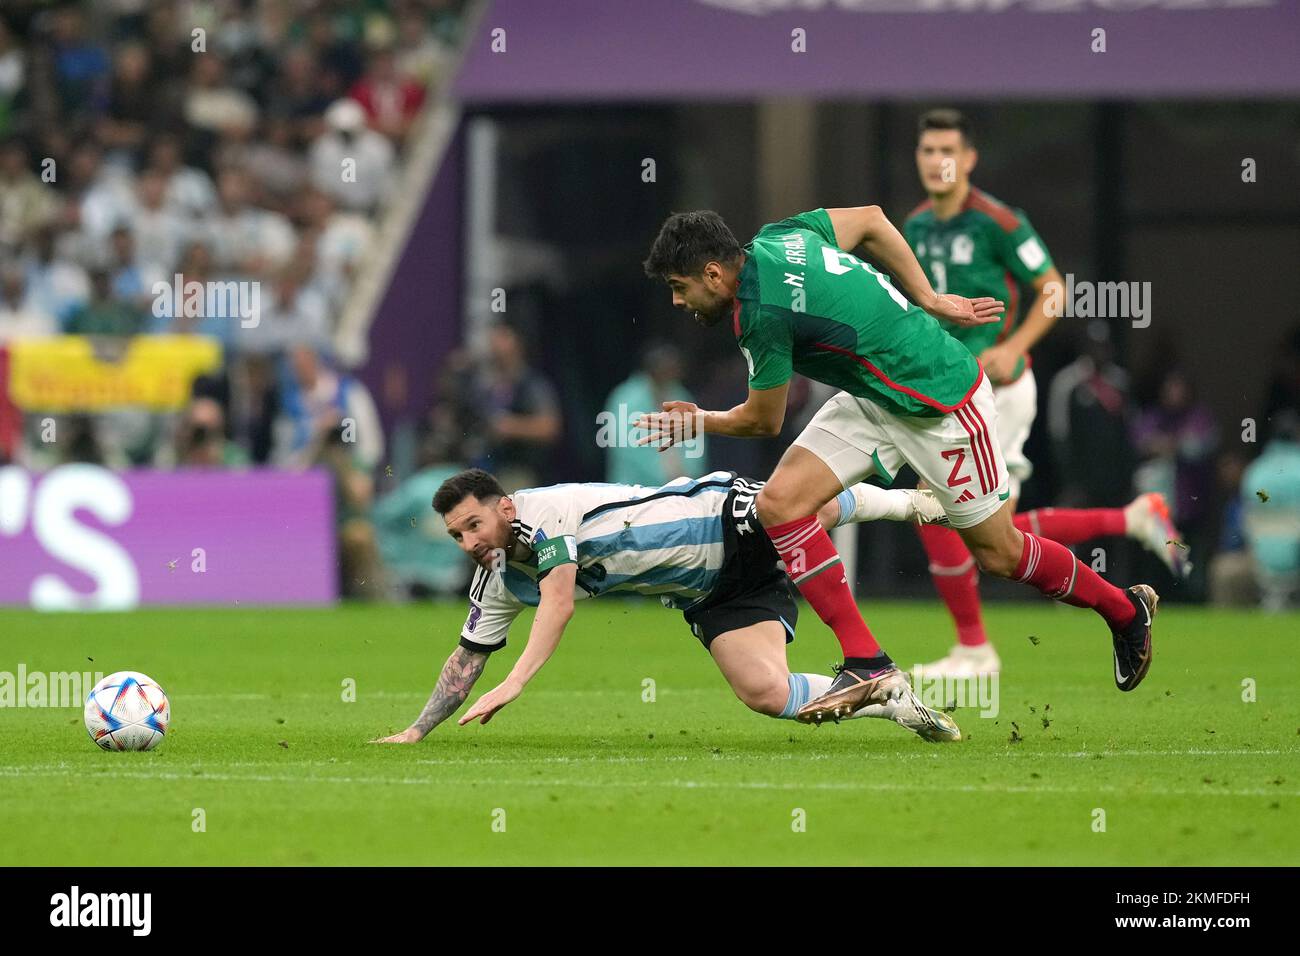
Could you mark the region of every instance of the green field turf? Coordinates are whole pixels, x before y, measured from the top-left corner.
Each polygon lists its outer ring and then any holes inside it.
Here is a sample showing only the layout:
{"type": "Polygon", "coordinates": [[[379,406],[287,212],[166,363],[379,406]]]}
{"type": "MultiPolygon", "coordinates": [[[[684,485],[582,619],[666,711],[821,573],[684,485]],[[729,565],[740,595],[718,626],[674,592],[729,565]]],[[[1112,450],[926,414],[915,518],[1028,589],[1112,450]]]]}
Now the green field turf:
{"type": "MultiPolygon", "coordinates": [[[[929,745],[886,722],[862,719],[820,729],[754,715],[734,699],[710,660],[674,614],[653,604],[608,600],[580,606],[556,656],[519,698],[485,727],[445,724],[418,746],[376,748],[366,739],[403,728],[418,713],[460,629],[462,605],[308,611],[192,610],[82,616],[0,611],[0,671],[141,670],[161,682],[171,698],[174,725],[161,747],[151,753],[103,753],[87,739],[79,709],[0,709],[0,864],[649,864],[808,864],[1279,865],[1300,861],[1300,617],[1166,607],[1157,621],[1155,662],[1144,685],[1128,696],[1114,689],[1109,638],[1091,613],[1044,604],[994,605],[986,615],[1004,662],[997,719],[963,708],[954,713],[969,739],[955,745],[929,745]],[[1257,702],[1242,702],[1244,678],[1256,681],[1257,702]],[[344,678],[356,680],[356,702],[341,700],[344,678]],[[193,809],[206,813],[206,832],[192,832],[193,809]],[[655,680],[656,701],[642,702],[645,678],[655,680]],[[1105,833],[1093,830],[1094,808],[1105,810],[1105,833]],[[806,831],[792,829],[796,808],[805,811],[806,831]],[[492,830],[497,808],[505,811],[505,833],[492,830]]],[[[948,646],[949,624],[938,604],[870,604],[867,618],[900,664],[929,659],[948,646]]],[[[826,672],[838,653],[832,637],[806,608],[790,658],[797,669],[826,672]]],[[[491,663],[477,690],[494,687],[524,643],[518,624],[509,647],[491,663]]]]}

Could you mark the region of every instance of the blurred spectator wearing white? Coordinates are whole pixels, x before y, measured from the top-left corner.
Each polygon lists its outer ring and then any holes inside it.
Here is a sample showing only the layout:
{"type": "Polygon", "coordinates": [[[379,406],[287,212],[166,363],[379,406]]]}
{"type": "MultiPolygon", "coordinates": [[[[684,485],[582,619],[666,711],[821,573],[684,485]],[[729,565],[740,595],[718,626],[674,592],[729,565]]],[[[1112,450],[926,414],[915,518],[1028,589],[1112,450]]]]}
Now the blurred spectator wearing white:
{"type": "Polygon", "coordinates": [[[0,347],[16,338],[37,338],[55,334],[59,330],[54,315],[30,307],[25,292],[25,279],[23,271],[15,263],[0,271],[0,347]]]}
{"type": "Polygon", "coordinates": [[[249,94],[226,82],[225,67],[220,56],[212,51],[194,56],[191,77],[191,85],[184,104],[184,118],[191,127],[219,135],[226,127],[256,124],[258,116],[258,104],[249,94]]]}
{"type": "MultiPolygon", "coordinates": [[[[156,334],[199,334],[217,339],[225,349],[230,349],[234,343],[242,317],[232,309],[208,313],[206,297],[204,315],[175,314],[174,290],[175,286],[174,274],[168,273],[160,277],[168,288],[159,298],[151,295],[149,309],[149,332],[156,334]]],[[[208,245],[196,241],[185,248],[182,260],[175,266],[181,278],[182,291],[191,281],[203,285],[214,280],[212,256],[208,245]]],[[[220,303],[228,307],[233,304],[226,300],[220,303]]]]}
{"type": "Polygon", "coordinates": [[[171,135],[164,135],[155,139],[150,147],[148,167],[163,176],[165,201],[172,210],[180,214],[198,217],[206,216],[216,208],[218,195],[211,178],[202,170],[184,164],[179,140],[171,135]]]}
{"type": "Polygon", "coordinates": [[[58,257],[55,252],[56,234],[52,227],[46,226],[37,231],[30,246],[31,252],[25,263],[26,296],[24,306],[28,310],[51,315],[62,325],[76,309],[90,299],[90,283],[86,270],[74,262],[58,257]]]}
{"type": "Polygon", "coordinates": [[[328,347],[332,330],[328,296],[311,283],[311,266],[294,257],[268,282],[261,283],[258,292],[260,313],[255,324],[232,323],[233,347],[236,351],[261,354],[280,353],[299,343],[315,350],[328,347]]]}
{"type": "Polygon", "coordinates": [[[287,264],[296,244],[295,232],[288,219],[280,214],[253,206],[249,179],[242,170],[228,169],[220,173],[218,180],[219,209],[205,230],[212,247],[215,267],[221,272],[234,272],[241,279],[259,279],[275,274],[287,264]]]}
{"type": "Polygon", "coordinates": [[[54,222],[59,212],[60,204],[57,194],[32,171],[29,164],[30,158],[27,150],[17,139],[0,143],[0,252],[7,251],[13,253],[34,236],[37,230],[54,222]]]}
{"type": "Polygon", "coordinates": [[[135,246],[140,260],[151,268],[169,276],[175,271],[183,251],[197,235],[194,223],[166,202],[167,180],[159,170],[146,169],[137,178],[135,207],[126,219],[132,227],[135,246]]]}
{"type": "Polygon", "coordinates": [[[299,217],[304,229],[304,239],[310,238],[314,243],[317,279],[341,308],[343,291],[349,286],[374,239],[375,228],[367,218],[358,214],[337,209],[335,202],[327,193],[317,189],[309,189],[303,194],[299,206],[299,217]]]}
{"type": "Polygon", "coordinates": [[[112,292],[114,298],[131,304],[147,313],[152,311],[155,296],[153,290],[156,282],[165,282],[171,287],[174,277],[164,275],[160,268],[140,262],[136,252],[134,237],[129,227],[123,224],[115,228],[110,236],[104,262],[111,276],[112,292]]]}
{"type": "Polygon", "coordinates": [[[310,150],[310,160],[313,184],[334,198],[341,208],[362,213],[372,212],[390,187],[396,152],[386,136],[367,128],[364,109],[353,99],[342,99],[330,106],[325,115],[327,128],[313,143],[310,150]],[[353,164],[346,172],[345,180],[345,159],[353,164]]]}
{"type": "Polygon", "coordinates": [[[23,91],[25,83],[25,58],[6,22],[0,16],[0,136],[6,135],[10,128],[15,105],[23,91]]]}

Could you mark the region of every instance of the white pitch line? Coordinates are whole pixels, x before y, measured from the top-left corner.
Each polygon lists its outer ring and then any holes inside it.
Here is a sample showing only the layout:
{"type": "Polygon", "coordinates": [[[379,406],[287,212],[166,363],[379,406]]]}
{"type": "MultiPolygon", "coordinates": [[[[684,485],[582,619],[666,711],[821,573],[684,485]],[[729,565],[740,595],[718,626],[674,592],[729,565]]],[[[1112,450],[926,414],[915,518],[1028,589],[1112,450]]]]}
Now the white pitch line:
{"type": "MultiPolygon", "coordinates": [[[[423,766],[467,766],[552,764],[559,765],[632,764],[745,762],[749,763],[818,762],[837,760],[940,761],[966,755],[980,761],[1023,759],[1090,759],[1096,757],[1208,756],[1273,756],[1283,754],[1300,754],[1298,750],[1265,749],[1183,750],[1150,751],[1146,750],[1047,752],[1012,750],[1000,753],[971,752],[963,755],[958,748],[948,746],[911,753],[858,753],[850,755],[823,753],[787,753],[764,755],[748,753],[641,755],[600,755],[520,757],[417,758],[410,763],[423,766]]],[[[341,769],[354,766],[353,761],[324,760],[304,761],[271,760],[224,762],[217,764],[219,768],[294,767],[333,767],[341,769]]],[[[25,772],[67,771],[96,776],[99,771],[61,761],[56,763],[17,765],[0,765],[0,775],[17,776],[25,772]]],[[[189,767],[203,771],[205,765],[198,763],[189,767]]]]}
{"type": "MultiPolygon", "coordinates": [[[[183,700],[326,700],[337,701],[335,690],[319,693],[268,694],[264,693],[187,693],[178,696],[183,700]]],[[[549,689],[530,690],[530,696],[613,696],[626,697],[630,703],[643,704],[641,697],[642,690],[639,685],[632,689],[575,689],[571,690],[549,689]]],[[[417,690],[398,691],[382,690],[365,690],[358,693],[359,698],[427,699],[427,691],[417,690]]],[[[657,694],[670,696],[694,694],[719,695],[720,691],[714,688],[657,688],[657,694]]],[[[174,696],[170,699],[174,701],[178,698],[174,696]]]]}
{"type": "MultiPolygon", "coordinates": [[[[111,771],[92,775],[97,779],[166,780],[204,782],[429,786],[439,787],[473,785],[501,787],[545,787],[595,789],[771,790],[775,791],[912,792],[952,793],[956,792],[1029,794],[1048,793],[1083,795],[1105,793],[1133,797],[1165,796],[1300,797],[1300,791],[1283,791],[1260,788],[1231,790],[1213,789],[1198,790],[1165,788],[1136,790],[1111,786],[1084,788],[1041,786],[950,785],[913,785],[879,781],[856,783],[819,782],[801,783],[702,781],[688,780],[643,781],[537,780],[448,780],[444,778],[239,775],[206,773],[201,775],[161,772],[131,772],[111,771]]],[[[51,777],[88,775],[78,771],[28,771],[23,775],[51,777]]],[[[0,768],[0,776],[18,776],[5,768],[0,768]]]]}

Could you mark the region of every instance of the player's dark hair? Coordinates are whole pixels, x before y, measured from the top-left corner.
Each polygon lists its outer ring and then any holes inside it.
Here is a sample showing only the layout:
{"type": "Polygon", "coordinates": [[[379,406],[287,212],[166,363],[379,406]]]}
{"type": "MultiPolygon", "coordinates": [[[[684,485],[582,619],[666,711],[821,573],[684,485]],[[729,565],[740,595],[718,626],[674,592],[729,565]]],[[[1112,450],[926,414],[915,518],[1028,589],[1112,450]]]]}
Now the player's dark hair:
{"type": "Polygon", "coordinates": [[[443,517],[471,495],[482,503],[493,503],[505,495],[503,488],[494,476],[484,470],[475,468],[463,471],[445,480],[434,495],[432,505],[435,511],[443,517]]]}
{"type": "Polygon", "coordinates": [[[710,210],[672,214],[664,223],[643,265],[646,275],[655,278],[672,275],[699,276],[708,262],[715,261],[725,264],[736,262],[742,254],[742,249],[736,238],[720,215],[710,210]]]}
{"type": "Polygon", "coordinates": [[[967,147],[974,147],[973,127],[967,117],[958,110],[949,108],[940,108],[927,111],[920,116],[918,123],[918,138],[928,130],[956,130],[960,132],[967,147]]]}

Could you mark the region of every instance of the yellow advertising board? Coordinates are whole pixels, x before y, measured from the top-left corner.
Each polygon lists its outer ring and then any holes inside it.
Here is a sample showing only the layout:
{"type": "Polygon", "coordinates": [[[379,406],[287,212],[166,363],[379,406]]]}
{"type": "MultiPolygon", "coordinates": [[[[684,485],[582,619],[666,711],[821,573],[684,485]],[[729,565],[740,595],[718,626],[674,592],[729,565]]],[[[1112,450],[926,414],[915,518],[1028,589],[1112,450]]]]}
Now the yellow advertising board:
{"type": "Polygon", "coordinates": [[[62,336],[12,340],[8,346],[10,355],[9,398],[20,408],[27,411],[90,412],[113,408],[132,407],[163,411],[180,409],[188,402],[195,377],[219,370],[222,360],[222,345],[211,337],[195,335],[140,335],[128,339],[96,340],[83,336],[62,336]]]}

